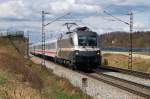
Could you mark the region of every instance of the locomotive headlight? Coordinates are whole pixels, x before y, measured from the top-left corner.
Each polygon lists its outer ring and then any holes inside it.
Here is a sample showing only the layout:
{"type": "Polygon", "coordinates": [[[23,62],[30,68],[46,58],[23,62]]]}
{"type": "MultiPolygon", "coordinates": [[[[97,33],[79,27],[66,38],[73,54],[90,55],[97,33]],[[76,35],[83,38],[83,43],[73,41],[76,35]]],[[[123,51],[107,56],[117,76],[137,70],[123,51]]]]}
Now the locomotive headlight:
{"type": "Polygon", "coordinates": [[[79,54],[79,50],[76,50],[75,53],[77,56],[79,54]]]}
{"type": "Polygon", "coordinates": [[[97,54],[100,55],[100,50],[97,50],[97,54]]]}

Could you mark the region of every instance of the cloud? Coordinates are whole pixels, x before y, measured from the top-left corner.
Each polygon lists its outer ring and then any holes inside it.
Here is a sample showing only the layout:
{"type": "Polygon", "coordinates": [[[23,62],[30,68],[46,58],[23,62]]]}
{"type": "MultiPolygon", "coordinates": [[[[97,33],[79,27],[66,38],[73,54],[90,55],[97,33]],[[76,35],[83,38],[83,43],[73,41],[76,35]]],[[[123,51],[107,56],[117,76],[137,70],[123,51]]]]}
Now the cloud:
{"type": "Polygon", "coordinates": [[[113,0],[117,2],[117,5],[149,5],[150,4],[149,0],[113,0]]]}
{"type": "Polygon", "coordinates": [[[51,12],[56,13],[72,12],[81,13],[87,13],[99,11],[101,8],[101,7],[97,5],[87,4],[80,4],[78,3],[74,0],[61,0],[63,1],[58,1],[50,3],[50,7],[49,7],[51,12]]]}
{"type": "Polygon", "coordinates": [[[10,1],[6,3],[1,3],[0,6],[0,14],[2,17],[13,16],[17,16],[16,10],[16,6],[15,5],[19,6],[18,5],[17,3],[19,2],[14,1],[10,1]],[[13,7],[14,5],[14,9],[13,7]]]}
{"type": "MultiPolygon", "coordinates": [[[[72,12],[71,15],[66,17],[67,18],[75,18],[80,19],[83,21],[81,22],[76,22],[80,25],[85,26],[91,27],[90,28],[99,33],[109,32],[114,31],[121,31],[126,30],[124,31],[129,31],[129,26],[126,25],[122,23],[116,21],[112,21],[106,20],[104,19],[113,19],[103,13],[103,10],[107,10],[115,16],[120,18],[124,20],[125,21],[129,22],[129,17],[127,16],[122,15],[125,14],[131,9],[135,10],[134,11],[134,27],[135,27],[134,31],[141,30],[150,30],[149,28],[148,28],[150,24],[149,19],[150,21],[150,14],[149,16],[150,10],[150,4],[149,0],[0,0],[0,22],[1,20],[0,28],[3,29],[12,28],[17,29],[17,28],[25,30],[37,31],[41,32],[41,12],[42,10],[47,11],[51,13],[52,14],[46,17],[50,21],[68,12],[72,12]]],[[[66,31],[66,28],[61,25],[66,21],[61,21],[63,22],[56,22],[52,24],[45,29],[48,31],[52,31],[59,32],[66,31]]]]}
{"type": "MultiPolygon", "coordinates": [[[[104,20],[107,19],[111,19],[109,17],[95,16],[89,16],[91,17],[84,18],[83,21],[84,25],[88,26],[93,30],[94,30],[100,34],[104,33],[104,32],[119,31],[123,31],[124,29],[124,27],[128,27],[128,26],[120,22],[116,21],[104,20]]],[[[117,16],[120,17],[122,19],[127,20],[127,18],[123,16],[117,16]]],[[[127,31],[128,31],[128,29],[124,30],[127,31]]]]}
{"type": "Polygon", "coordinates": [[[41,11],[43,10],[51,13],[51,18],[56,17],[56,15],[60,15],[65,13],[68,12],[84,14],[96,13],[97,11],[101,10],[101,7],[97,5],[89,4],[80,4],[75,1],[77,0],[41,0],[43,1],[39,0],[35,1],[36,0],[9,0],[6,2],[0,3],[0,18],[5,19],[9,19],[7,18],[14,19],[29,19],[29,21],[32,20],[39,20],[41,17],[41,11]]]}
{"type": "Polygon", "coordinates": [[[11,0],[0,0],[0,3],[5,3],[11,0]]]}
{"type": "Polygon", "coordinates": [[[26,6],[22,0],[9,0],[9,1],[2,3],[0,3],[0,17],[3,19],[7,18],[6,19],[10,18],[11,20],[11,18],[14,19],[21,19],[28,18],[26,17],[31,15],[31,10],[26,6]]]}

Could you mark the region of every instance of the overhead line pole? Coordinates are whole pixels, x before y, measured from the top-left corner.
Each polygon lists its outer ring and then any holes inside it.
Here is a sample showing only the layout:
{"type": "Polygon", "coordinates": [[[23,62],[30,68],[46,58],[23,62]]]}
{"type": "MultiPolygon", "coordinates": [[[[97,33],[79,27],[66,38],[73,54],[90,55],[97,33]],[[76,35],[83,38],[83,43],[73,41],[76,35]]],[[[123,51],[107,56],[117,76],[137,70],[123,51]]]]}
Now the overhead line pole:
{"type": "Polygon", "coordinates": [[[129,56],[128,69],[132,69],[133,58],[132,60],[133,56],[133,53],[132,55],[133,49],[132,50],[133,46],[132,44],[133,44],[132,40],[133,36],[132,38],[133,26],[133,13],[131,12],[127,15],[130,15],[130,38],[129,36],[130,40],[130,45],[129,56]]]}
{"type": "Polygon", "coordinates": [[[29,48],[30,38],[29,31],[27,31],[27,58],[30,58],[29,52],[29,48]]]}
{"type": "Polygon", "coordinates": [[[52,21],[46,24],[45,23],[45,14],[51,14],[43,11],[42,12],[42,56],[43,60],[42,61],[42,65],[45,66],[45,57],[46,59],[45,54],[45,38],[46,40],[45,31],[45,27],[60,19],[70,14],[71,13],[68,13],[55,19],[52,21]]]}
{"type": "Polygon", "coordinates": [[[130,16],[130,22],[129,23],[124,21],[119,18],[116,17],[109,13],[105,11],[103,12],[117,20],[118,21],[122,22],[130,26],[130,32],[129,36],[130,42],[129,54],[128,65],[128,69],[132,69],[133,58],[132,51],[133,53],[133,48],[132,50],[133,46],[132,42],[133,44],[132,39],[133,25],[133,12],[131,12],[128,14],[126,14],[130,16]]]}
{"type": "Polygon", "coordinates": [[[43,60],[42,61],[42,65],[45,66],[45,32],[44,27],[45,15],[44,17],[45,12],[43,10],[42,12],[42,56],[43,60]]]}

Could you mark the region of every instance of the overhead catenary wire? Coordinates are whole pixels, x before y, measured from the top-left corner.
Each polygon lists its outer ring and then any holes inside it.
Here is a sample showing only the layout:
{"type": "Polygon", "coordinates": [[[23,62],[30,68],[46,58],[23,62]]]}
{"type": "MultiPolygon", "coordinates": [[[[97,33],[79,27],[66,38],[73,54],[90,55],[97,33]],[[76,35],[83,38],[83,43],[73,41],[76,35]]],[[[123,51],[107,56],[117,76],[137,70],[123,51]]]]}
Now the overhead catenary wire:
{"type": "Polygon", "coordinates": [[[130,22],[126,22],[117,17],[113,16],[113,15],[106,11],[104,11],[104,13],[110,16],[115,19],[117,20],[115,21],[119,21],[125,24],[129,25],[130,29],[130,36],[129,34],[130,41],[130,45],[129,54],[128,65],[128,69],[132,69],[132,50],[133,52],[132,47],[132,39],[133,25],[133,13],[131,12],[128,14],[126,14],[130,16],[130,22]]]}
{"type": "MultiPolygon", "coordinates": [[[[131,25],[129,23],[124,21],[119,18],[114,16],[106,11],[104,11],[104,13],[112,17],[118,21],[122,22],[128,25],[131,25]]],[[[115,21],[115,20],[114,19],[114,21],[115,21]]]]}
{"type": "Polygon", "coordinates": [[[66,14],[55,19],[48,23],[44,25],[44,27],[47,26],[52,23],[59,20],[60,19],[65,17],[66,16],[72,14],[70,12],[66,14]]]}

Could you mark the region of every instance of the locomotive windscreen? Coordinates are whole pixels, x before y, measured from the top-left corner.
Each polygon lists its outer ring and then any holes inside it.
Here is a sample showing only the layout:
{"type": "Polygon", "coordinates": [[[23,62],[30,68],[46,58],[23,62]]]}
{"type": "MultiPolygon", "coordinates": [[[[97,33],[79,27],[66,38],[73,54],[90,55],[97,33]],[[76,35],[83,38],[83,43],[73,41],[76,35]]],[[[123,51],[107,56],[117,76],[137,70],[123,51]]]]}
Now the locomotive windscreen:
{"type": "Polygon", "coordinates": [[[79,46],[97,46],[97,34],[92,32],[93,33],[82,33],[78,34],[78,42],[79,46]]]}

